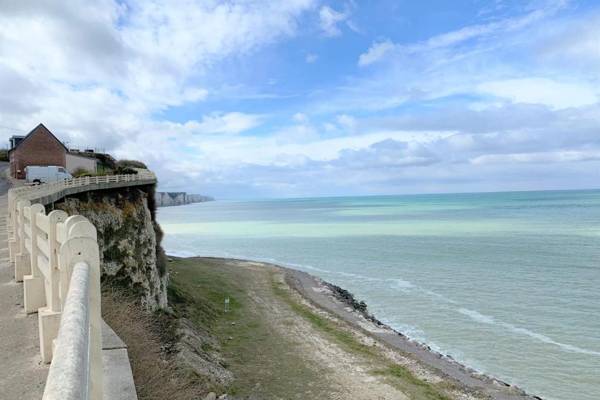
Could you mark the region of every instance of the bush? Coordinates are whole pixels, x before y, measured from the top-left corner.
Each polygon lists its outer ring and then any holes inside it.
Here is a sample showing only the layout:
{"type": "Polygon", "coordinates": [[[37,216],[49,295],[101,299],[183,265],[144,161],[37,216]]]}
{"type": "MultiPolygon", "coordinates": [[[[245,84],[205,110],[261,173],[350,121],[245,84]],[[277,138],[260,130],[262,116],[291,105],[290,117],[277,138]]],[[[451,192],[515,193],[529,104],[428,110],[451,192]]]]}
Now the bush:
{"type": "Polygon", "coordinates": [[[98,169],[104,171],[110,171],[115,169],[116,167],[116,161],[113,157],[108,154],[100,153],[94,153],[93,155],[98,161],[99,162],[98,169]]]}
{"type": "Polygon", "coordinates": [[[9,161],[8,152],[8,150],[6,149],[0,149],[0,161],[9,161]]]}
{"type": "Polygon", "coordinates": [[[135,160],[118,160],[116,164],[116,169],[121,168],[136,168],[147,169],[147,167],[143,162],[135,160]]]}
{"type": "Polygon", "coordinates": [[[128,167],[122,167],[118,166],[114,171],[114,175],[124,175],[137,174],[138,172],[136,169],[128,167]]]}
{"type": "Polygon", "coordinates": [[[94,175],[89,171],[84,168],[80,167],[73,171],[72,176],[75,178],[91,176],[94,175]]]}

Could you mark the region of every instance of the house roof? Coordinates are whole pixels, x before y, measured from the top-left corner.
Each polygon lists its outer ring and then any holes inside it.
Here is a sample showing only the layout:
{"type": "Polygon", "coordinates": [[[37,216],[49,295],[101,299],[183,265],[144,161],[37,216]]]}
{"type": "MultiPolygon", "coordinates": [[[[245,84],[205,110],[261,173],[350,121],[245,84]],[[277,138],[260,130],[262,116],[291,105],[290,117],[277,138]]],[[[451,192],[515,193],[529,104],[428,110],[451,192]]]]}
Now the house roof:
{"type": "Polygon", "coordinates": [[[67,153],[68,151],[67,147],[50,131],[50,130],[41,123],[40,123],[25,136],[18,144],[18,145],[13,148],[9,150],[9,153],[17,149],[30,138],[34,134],[41,130],[48,134],[55,140],[64,148],[67,153]]]}

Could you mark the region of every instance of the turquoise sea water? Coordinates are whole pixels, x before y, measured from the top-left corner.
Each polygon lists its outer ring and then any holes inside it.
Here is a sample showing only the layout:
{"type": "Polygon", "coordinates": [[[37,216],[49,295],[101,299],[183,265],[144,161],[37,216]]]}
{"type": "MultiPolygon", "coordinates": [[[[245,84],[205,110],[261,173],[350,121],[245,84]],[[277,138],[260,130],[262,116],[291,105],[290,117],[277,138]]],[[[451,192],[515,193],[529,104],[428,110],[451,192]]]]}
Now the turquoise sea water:
{"type": "Polygon", "coordinates": [[[381,320],[402,332],[476,369],[515,384],[546,399],[569,400],[600,400],[600,191],[537,192],[329,198],[256,201],[222,201],[159,209],[159,221],[165,232],[164,246],[170,254],[233,257],[274,262],[306,271],[346,288],[368,303],[370,310],[381,320]]]}

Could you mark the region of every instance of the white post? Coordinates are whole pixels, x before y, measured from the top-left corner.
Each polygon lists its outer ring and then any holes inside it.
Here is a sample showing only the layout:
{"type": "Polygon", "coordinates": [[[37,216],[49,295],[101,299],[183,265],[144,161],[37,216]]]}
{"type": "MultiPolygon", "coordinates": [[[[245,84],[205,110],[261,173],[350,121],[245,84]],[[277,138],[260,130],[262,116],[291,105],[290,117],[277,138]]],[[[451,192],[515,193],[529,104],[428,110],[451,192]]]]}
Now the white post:
{"type": "Polygon", "coordinates": [[[58,253],[60,249],[60,245],[57,241],[57,224],[66,221],[69,215],[65,212],[60,210],[54,210],[48,214],[49,224],[48,241],[49,243],[50,257],[49,261],[50,265],[50,278],[52,295],[50,297],[50,304],[47,306],[53,311],[60,311],[61,307],[59,287],[60,281],[60,273],[58,261],[58,253]]]}
{"type": "Polygon", "coordinates": [[[10,262],[14,262],[18,251],[18,238],[16,230],[16,194],[9,190],[8,197],[8,217],[7,224],[9,251],[9,258],[10,262]]]}
{"type": "Polygon", "coordinates": [[[30,259],[29,254],[25,248],[23,208],[30,206],[30,202],[26,200],[17,202],[17,216],[15,232],[18,237],[17,242],[17,252],[15,256],[15,281],[19,282],[23,281],[23,277],[30,274],[30,259]]]}
{"type": "Polygon", "coordinates": [[[38,255],[39,251],[37,243],[39,234],[39,229],[36,220],[38,214],[46,212],[43,205],[39,204],[35,204],[30,207],[31,244],[30,260],[31,270],[31,275],[26,275],[23,277],[24,289],[24,305],[26,313],[32,313],[37,312],[39,308],[46,306],[45,286],[44,278],[38,268],[38,255]]]}
{"type": "Polygon", "coordinates": [[[49,288],[50,292],[49,299],[49,304],[44,308],[38,309],[38,321],[40,344],[40,352],[44,363],[51,363],[53,356],[53,342],[57,337],[60,324],[61,314],[60,287],[60,272],[58,262],[58,252],[60,248],[58,244],[56,236],[57,230],[57,224],[66,220],[68,215],[63,211],[55,210],[48,214],[49,225],[48,241],[50,253],[49,262],[49,288]]]}
{"type": "MultiPolygon", "coordinates": [[[[57,259],[57,263],[59,271],[59,296],[61,300],[60,307],[64,309],[64,303],[66,300],[69,285],[70,277],[70,271],[68,271],[68,265],[61,258],[61,254],[59,250],[57,259]]],[[[74,226],[77,222],[88,221],[86,218],[80,215],[75,215],[67,218],[64,222],[60,223],[61,227],[65,232],[66,236],[64,239],[65,243],[70,237],[69,234],[70,228],[74,226]]],[[[57,223],[57,232],[60,226],[57,223]]]]}

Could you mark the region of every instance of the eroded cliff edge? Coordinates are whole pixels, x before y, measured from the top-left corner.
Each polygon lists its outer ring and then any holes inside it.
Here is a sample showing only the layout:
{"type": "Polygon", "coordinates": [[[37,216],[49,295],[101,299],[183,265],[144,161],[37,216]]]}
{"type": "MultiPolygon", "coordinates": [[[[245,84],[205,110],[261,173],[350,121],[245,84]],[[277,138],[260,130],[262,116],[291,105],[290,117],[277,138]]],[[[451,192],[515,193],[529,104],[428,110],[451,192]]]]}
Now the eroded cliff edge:
{"type": "Polygon", "coordinates": [[[150,310],[163,309],[167,307],[167,295],[168,273],[166,256],[160,244],[163,234],[156,220],[155,185],[149,185],[88,192],[66,197],[47,208],[63,210],[71,215],[79,214],[89,219],[97,229],[103,281],[119,284],[131,289],[138,294],[143,305],[150,310]]]}

